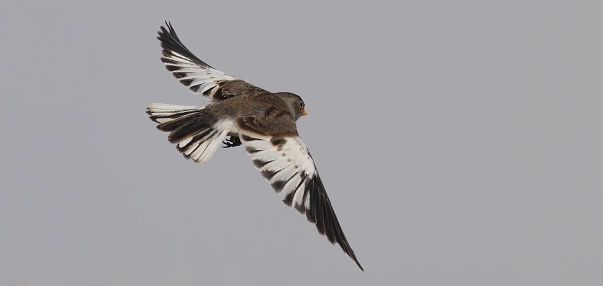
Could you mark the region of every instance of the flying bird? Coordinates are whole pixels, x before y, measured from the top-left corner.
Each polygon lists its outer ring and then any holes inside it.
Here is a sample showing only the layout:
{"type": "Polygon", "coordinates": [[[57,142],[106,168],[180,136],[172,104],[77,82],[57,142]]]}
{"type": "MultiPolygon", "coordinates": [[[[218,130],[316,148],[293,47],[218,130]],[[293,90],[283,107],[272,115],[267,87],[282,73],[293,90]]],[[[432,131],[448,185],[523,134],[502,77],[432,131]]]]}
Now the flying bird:
{"type": "Polygon", "coordinates": [[[185,106],[157,103],[150,104],[147,109],[147,113],[161,131],[169,132],[168,140],[175,145],[185,158],[201,164],[208,162],[222,143],[225,149],[242,145],[255,166],[281,197],[285,204],[293,207],[307,217],[308,221],[315,224],[319,233],[325,235],[332,244],[338,243],[343,251],[353,259],[360,269],[364,270],[355,255],[343,232],[309,151],[299,136],[295,122],[302,116],[306,115],[305,103],[298,95],[288,92],[273,93],[250,84],[237,77],[225,73],[214,68],[198,58],[181,42],[170,23],[166,21],[166,27],[161,26],[158,35],[162,50],[161,60],[165,66],[179,81],[193,92],[209,99],[209,103],[201,106],[185,106]]]}

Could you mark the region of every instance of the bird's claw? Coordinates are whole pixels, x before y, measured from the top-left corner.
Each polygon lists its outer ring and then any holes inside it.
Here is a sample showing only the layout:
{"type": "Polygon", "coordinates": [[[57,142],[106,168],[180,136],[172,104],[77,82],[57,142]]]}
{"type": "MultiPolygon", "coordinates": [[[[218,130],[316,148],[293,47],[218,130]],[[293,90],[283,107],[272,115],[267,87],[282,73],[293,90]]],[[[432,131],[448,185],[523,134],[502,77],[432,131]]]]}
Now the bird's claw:
{"type": "Polygon", "coordinates": [[[223,146],[223,148],[227,148],[236,147],[242,145],[242,143],[239,137],[235,136],[230,136],[222,143],[226,146],[223,146]]]}

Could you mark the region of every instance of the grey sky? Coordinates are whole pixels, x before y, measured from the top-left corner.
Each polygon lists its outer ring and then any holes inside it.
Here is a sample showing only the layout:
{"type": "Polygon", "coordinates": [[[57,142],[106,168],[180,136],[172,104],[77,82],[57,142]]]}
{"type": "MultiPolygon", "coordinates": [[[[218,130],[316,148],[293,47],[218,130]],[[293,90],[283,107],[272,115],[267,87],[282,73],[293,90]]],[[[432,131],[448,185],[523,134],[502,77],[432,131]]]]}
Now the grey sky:
{"type": "Polygon", "coordinates": [[[603,192],[603,96],[603,1],[465,1],[332,3],[305,1],[294,4],[274,1],[175,1],[150,4],[146,1],[99,1],[92,3],[69,1],[3,1],[0,10],[0,81],[2,140],[0,151],[0,286],[61,285],[388,285],[603,285],[603,231],[601,227],[603,192]],[[303,216],[281,203],[241,149],[219,150],[209,164],[201,166],[185,160],[143,112],[149,102],[196,105],[201,100],[178,83],[162,66],[156,32],[164,20],[171,20],[183,43],[208,64],[271,91],[290,91],[304,97],[309,114],[298,121],[299,132],[312,153],[343,228],[366,272],[361,272],[339,247],[330,245],[303,216]]]}

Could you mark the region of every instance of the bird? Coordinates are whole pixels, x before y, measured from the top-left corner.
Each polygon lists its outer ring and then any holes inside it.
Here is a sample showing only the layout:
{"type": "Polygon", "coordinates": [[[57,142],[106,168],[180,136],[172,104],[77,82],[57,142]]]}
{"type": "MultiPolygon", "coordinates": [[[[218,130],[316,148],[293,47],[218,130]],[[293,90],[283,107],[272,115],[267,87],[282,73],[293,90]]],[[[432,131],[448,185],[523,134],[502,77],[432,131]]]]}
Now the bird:
{"type": "Polygon", "coordinates": [[[304,102],[300,96],[290,92],[277,92],[273,93],[250,84],[238,77],[227,74],[214,68],[194,55],[180,40],[170,22],[166,21],[165,26],[161,26],[157,38],[162,49],[161,60],[167,69],[182,84],[190,89],[193,93],[201,95],[208,103],[197,106],[184,106],[160,103],[153,103],[148,106],[146,112],[159,130],[169,132],[168,139],[185,158],[201,164],[207,163],[223,143],[223,148],[232,148],[242,145],[256,168],[269,183],[285,204],[306,215],[307,220],[315,225],[319,233],[326,236],[330,243],[339,245],[363,272],[364,270],[344,234],[310,153],[298,134],[296,122],[300,117],[307,115],[304,102]]]}

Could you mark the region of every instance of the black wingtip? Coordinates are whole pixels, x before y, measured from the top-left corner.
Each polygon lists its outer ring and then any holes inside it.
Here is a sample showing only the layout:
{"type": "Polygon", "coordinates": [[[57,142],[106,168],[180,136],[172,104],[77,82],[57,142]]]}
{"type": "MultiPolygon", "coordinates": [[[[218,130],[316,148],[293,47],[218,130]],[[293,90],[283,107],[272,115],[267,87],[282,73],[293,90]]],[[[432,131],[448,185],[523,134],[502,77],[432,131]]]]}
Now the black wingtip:
{"type": "Polygon", "coordinates": [[[316,224],[317,229],[319,233],[325,235],[330,242],[339,244],[341,248],[357,265],[363,272],[364,270],[347,240],[340,225],[324,186],[317,172],[309,181],[307,185],[307,191],[311,192],[310,195],[310,207],[306,212],[306,216],[309,221],[316,224]]]}
{"type": "Polygon", "coordinates": [[[364,272],[365,270],[364,269],[359,262],[359,261],[354,258],[355,261],[358,267],[364,272]]]}
{"type": "Polygon", "coordinates": [[[356,257],[355,253],[354,252],[349,244],[345,238],[345,236],[343,237],[344,241],[342,242],[337,241],[340,245],[342,249],[357,265],[363,272],[364,270],[364,269],[356,257]]]}
{"type": "Polygon", "coordinates": [[[350,255],[350,253],[347,254],[354,260],[354,261],[360,269],[364,272],[364,268],[362,266],[359,262],[354,253],[353,252],[352,250],[350,255]]]}
{"type": "Polygon", "coordinates": [[[163,49],[162,54],[164,57],[168,57],[174,52],[186,57],[191,60],[203,67],[211,68],[211,66],[206,63],[198,58],[182,43],[170,22],[165,20],[165,27],[160,25],[157,38],[160,42],[163,49]]]}

